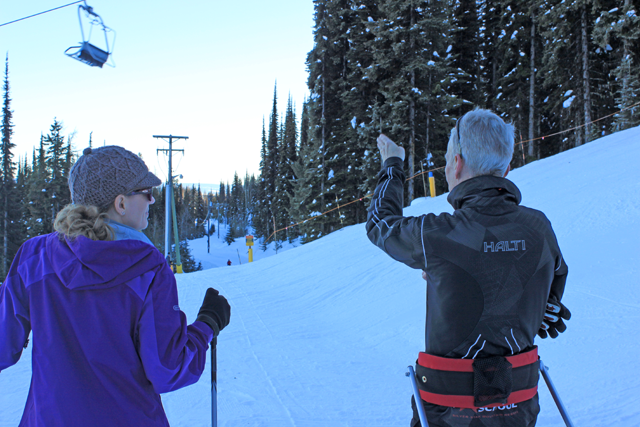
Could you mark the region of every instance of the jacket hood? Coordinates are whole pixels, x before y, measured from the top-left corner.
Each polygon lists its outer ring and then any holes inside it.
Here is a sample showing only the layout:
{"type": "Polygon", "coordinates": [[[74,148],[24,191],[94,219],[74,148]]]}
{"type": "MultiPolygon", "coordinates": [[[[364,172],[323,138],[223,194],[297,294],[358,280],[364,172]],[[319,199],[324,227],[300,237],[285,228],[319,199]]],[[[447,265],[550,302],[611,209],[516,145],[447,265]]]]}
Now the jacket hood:
{"type": "Polygon", "coordinates": [[[454,209],[459,209],[463,207],[489,207],[498,205],[511,204],[517,206],[521,201],[521,193],[514,183],[505,178],[488,175],[484,175],[468,179],[457,185],[449,194],[447,199],[454,209]]]}
{"type": "Polygon", "coordinates": [[[47,236],[46,250],[43,256],[49,255],[52,269],[68,289],[76,290],[100,287],[112,287],[130,280],[154,269],[166,261],[155,247],[138,240],[97,241],[81,236],[73,240],[66,239],[61,241],[56,232],[47,236]]]}

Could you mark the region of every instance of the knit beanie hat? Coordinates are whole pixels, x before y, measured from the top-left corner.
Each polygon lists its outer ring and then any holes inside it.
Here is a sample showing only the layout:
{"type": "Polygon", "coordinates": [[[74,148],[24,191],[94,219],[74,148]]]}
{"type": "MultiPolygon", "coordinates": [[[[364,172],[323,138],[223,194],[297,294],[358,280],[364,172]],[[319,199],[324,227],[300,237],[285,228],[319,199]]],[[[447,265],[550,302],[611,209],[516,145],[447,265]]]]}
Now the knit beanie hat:
{"type": "Polygon", "coordinates": [[[125,195],[133,191],[161,185],[160,179],[150,172],[141,158],[137,155],[119,146],[104,146],[94,149],[89,147],[84,150],[82,155],[75,163],[69,172],[69,186],[73,203],[89,206],[105,207],[114,201],[117,196],[121,194],[125,195]]]}

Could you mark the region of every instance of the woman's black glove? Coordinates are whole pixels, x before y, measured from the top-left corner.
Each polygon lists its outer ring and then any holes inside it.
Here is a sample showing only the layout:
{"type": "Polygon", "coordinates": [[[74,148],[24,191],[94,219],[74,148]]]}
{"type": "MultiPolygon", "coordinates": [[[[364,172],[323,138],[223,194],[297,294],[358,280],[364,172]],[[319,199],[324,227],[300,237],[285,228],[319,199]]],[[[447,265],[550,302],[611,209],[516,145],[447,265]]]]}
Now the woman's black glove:
{"type": "Polygon", "coordinates": [[[538,333],[539,336],[544,339],[548,336],[552,338],[557,338],[559,334],[566,330],[566,326],[562,319],[569,320],[571,317],[571,313],[561,302],[557,301],[555,297],[550,297],[546,305],[546,309],[544,315],[544,319],[538,333]]]}
{"type": "Polygon", "coordinates": [[[205,295],[203,303],[200,309],[196,320],[203,322],[210,326],[214,332],[214,337],[229,324],[230,318],[230,306],[225,297],[221,295],[220,296],[218,291],[212,288],[208,288],[205,295]]]}

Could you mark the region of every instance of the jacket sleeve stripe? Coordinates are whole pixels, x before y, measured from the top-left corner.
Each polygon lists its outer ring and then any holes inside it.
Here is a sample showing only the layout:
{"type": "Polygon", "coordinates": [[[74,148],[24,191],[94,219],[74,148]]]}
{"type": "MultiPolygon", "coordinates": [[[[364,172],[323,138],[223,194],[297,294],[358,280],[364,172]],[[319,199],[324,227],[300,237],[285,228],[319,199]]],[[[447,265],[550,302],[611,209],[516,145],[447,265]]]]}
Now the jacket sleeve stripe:
{"type": "MultiPolygon", "coordinates": [[[[374,217],[376,218],[375,225],[377,226],[381,219],[377,215],[379,212],[379,208],[381,205],[381,200],[384,196],[387,188],[389,184],[392,179],[392,167],[388,167],[386,172],[387,176],[387,180],[383,184],[381,191],[374,203],[375,208],[374,213],[374,217]]],[[[387,223],[387,227],[389,227],[388,225],[387,223]]]]}
{"type": "Polygon", "coordinates": [[[427,260],[425,248],[424,243],[424,235],[423,231],[424,221],[425,217],[423,215],[421,222],[421,230],[420,228],[421,237],[422,249],[425,261],[424,268],[427,269],[427,260]]]}

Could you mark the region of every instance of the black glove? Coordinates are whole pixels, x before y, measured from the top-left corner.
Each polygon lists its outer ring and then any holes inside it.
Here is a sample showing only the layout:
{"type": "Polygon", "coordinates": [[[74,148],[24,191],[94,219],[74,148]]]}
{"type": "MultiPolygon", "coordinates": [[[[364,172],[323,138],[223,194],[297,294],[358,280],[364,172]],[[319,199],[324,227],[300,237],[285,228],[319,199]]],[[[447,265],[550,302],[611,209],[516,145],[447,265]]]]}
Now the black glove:
{"type": "Polygon", "coordinates": [[[203,322],[210,326],[214,332],[214,337],[229,324],[230,316],[230,306],[225,297],[221,295],[220,296],[218,291],[212,288],[208,288],[205,295],[203,303],[200,309],[196,320],[203,322]]]}
{"type": "Polygon", "coordinates": [[[550,297],[547,303],[544,315],[544,319],[540,328],[537,334],[543,339],[549,336],[552,338],[557,338],[559,334],[566,330],[566,326],[562,319],[569,320],[571,317],[571,313],[565,306],[554,297],[550,297]]]}

